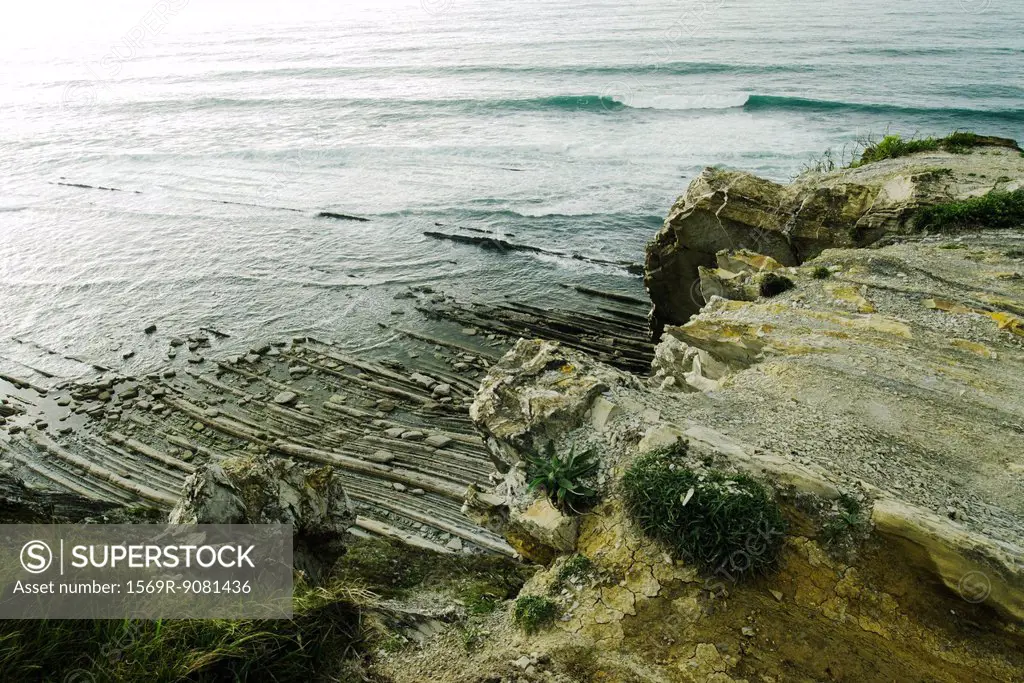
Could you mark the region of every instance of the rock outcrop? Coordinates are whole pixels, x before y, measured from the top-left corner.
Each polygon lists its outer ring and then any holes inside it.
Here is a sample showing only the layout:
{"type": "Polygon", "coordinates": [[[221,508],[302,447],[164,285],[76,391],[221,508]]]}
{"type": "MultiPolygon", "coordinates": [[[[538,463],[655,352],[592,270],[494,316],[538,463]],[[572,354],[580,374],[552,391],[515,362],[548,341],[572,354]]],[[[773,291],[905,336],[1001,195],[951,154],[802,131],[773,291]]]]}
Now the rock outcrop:
{"type": "Polygon", "coordinates": [[[291,460],[259,456],[227,460],[220,465],[203,465],[186,479],[181,498],[170,513],[168,521],[172,524],[289,524],[293,526],[295,566],[315,583],[344,551],[343,536],[355,522],[354,510],[332,467],[309,468],[291,460]]]}
{"type": "Polygon", "coordinates": [[[525,557],[544,563],[574,548],[577,529],[576,520],[528,490],[526,456],[540,452],[566,432],[575,429],[591,414],[591,406],[612,381],[632,381],[638,389],[639,382],[582,354],[567,358],[558,342],[520,340],[486,376],[470,410],[470,416],[485,435],[488,448],[501,480],[493,493],[472,496],[467,502],[466,511],[487,526],[503,534],[514,548],[525,557]]]}
{"type": "Polygon", "coordinates": [[[680,325],[704,305],[699,267],[714,267],[718,251],[748,249],[787,266],[796,266],[830,248],[852,248],[870,245],[887,236],[914,233],[914,216],[922,206],[984,194],[993,189],[1012,190],[1024,185],[1024,159],[1013,141],[993,139],[991,145],[981,146],[961,154],[940,151],[921,153],[822,174],[806,174],[787,186],[743,172],[708,167],[673,206],[662,229],[647,247],[645,281],[653,303],[652,324],[657,334],[665,324],[680,325]]]}
{"type": "Polygon", "coordinates": [[[914,211],[936,202],[1022,186],[1024,162],[1018,149],[996,145],[963,154],[927,153],[779,185],[746,174],[710,170],[695,181],[648,250],[648,286],[664,327],[649,377],[641,379],[557,343],[525,339],[490,370],[471,409],[500,475],[494,491],[471,490],[466,509],[483,513],[522,555],[548,565],[523,590],[530,595],[553,596],[562,614],[552,633],[528,644],[557,660],[568,643],[587,648],[603,670],[639,680],[885,680],[891,678],[1012,680],[1024,673],[1020,626],[1024,618],[1024,393],[1024,230],[965,231],[954,235],[924,235],[914,229],[914,211]],[[626,512],[619,481],[637,455],[685,441],[685,467],[748,474],[770,486],[790,522],[778,571],[752,586],[735,584],[729,576],[702,575],[642,534],[626,512]],[[597,455],[600,502],[584,515],[560,512],[526,486],[525,459],[551,443],[560,454],[585,449],[597,455]],[[586,558],[587,578],[567,581],[565,569],[574,553],[586,558]],[[807,637],[832,653],[825,663],[806,651],[807,637]],[[837,543],[836,519],[851,536],[837,543]]]}

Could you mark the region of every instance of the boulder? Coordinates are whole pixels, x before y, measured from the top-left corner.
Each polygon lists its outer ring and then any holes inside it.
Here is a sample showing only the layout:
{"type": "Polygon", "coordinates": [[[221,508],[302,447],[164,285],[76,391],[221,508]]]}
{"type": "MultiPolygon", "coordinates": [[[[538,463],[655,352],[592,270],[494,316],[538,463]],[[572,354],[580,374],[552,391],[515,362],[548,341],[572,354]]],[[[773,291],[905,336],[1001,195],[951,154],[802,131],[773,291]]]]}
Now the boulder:
{"type": "Polygon", "coordinates": [[[226,460],[220,465],[203,465],[185,480],[181,496],[169,516],[170,524],[292,524],[294,534],[294,564],[314,583],[324,578],[336,559],[344,552],[343,538],[349,527],[355,523],[354,509],[332,467],[308,467],[290,460],[258,456],[226,460]]]}

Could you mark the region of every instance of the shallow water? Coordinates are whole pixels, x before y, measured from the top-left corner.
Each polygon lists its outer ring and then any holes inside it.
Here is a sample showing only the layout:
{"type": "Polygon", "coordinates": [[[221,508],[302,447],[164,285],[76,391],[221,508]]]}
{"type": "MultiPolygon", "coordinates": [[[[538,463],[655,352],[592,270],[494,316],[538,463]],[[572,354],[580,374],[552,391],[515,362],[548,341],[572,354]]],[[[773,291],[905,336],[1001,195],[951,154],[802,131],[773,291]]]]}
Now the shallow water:
{"type": "Polygon", "coordinates": [[[291,3],[103,0],[53,13],[46,5],[18,10],[4,28],[0,130],[0,370],[25,375],[24,363],[63,377],[89,370],[12,338],[133,371],[151,368],[164,356],[167,336],[210,326],[233,334],[225,349],[240,348],[255,338],[311,333],[365,346],[384,340],[394,293],[406,285],[426,284],[468,297],[514,296],[559,304],[564,281],[637,292],[640,282],[614,267],[524,253],[500,254],[425,238],[436,223],[489,230],[511,241],[614,260],[638,260],[669,206],[704,165],[723,163],[785,181],[828,147],[840,151],[868,133],[943,134],[959,127],[1024,139],[1024,4],[996,0],[857,2],[737,0],[552,3],[443,0],[359,4],[328,9],[312,1],[291,3]],[[366,223],[316,218],[321,209],[367,217],[366,223]],[[156,337],[141,334],[149,321],[161,326],[156,337]],[[72,187],[59,182],[119,188],[113,191],[72,187]]]}

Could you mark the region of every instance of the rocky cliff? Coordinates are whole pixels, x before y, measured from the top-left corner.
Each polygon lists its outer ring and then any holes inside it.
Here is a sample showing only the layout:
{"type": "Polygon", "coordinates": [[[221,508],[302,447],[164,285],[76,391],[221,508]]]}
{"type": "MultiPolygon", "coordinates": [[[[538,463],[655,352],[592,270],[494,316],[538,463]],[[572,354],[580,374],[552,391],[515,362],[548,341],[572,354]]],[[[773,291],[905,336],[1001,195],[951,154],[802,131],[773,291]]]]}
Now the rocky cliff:
{"type": "MultiPolygon", "coordinates": [[[[550,629],[530,634],[511,627],[523,613],[499,614],[487,622],[488,648],[453,656],[471,669],[497,673],[491,680],[783,681],[852,680],[1019,680],[1024,674],[1024,398],[1024,230],[1008,229],[925,235],[914,221],[922,207],[1022,186],[1024,159],[1014,144],[991,141],[965,153],[929,152],[804,178],[786,187],[743,173],[708,169],[691,184],[648,249],[646,279],[662,331],[650,377],[636,377],[552,341],[523,340],[488,372],[471,410],[498,470],[494,490],[471,489],[464,510],[505,537],[519,553],[548,567],[528,582],[523,593],[558,616],[550,629]],[[740,496],[736,483],[755,481],[766,487],[788,524],[775,569],[750,582],[724,571],[703,571],[648,535],[624,484],[639,459],[671,450],[671,466],[740,496]],[[565,506],[535,479],[539,468],[567,467],[568,455],[584,452],[594,466],[575,466],[585,481],[554,485],[597,493],[583,507],[565,506]]],[[[417,657],[417,666],[441,680],[479,680],[441,669],[443,643],[417,657]]],[[[770,545],[754,541],[730,556],[730,567],[752,559],[770,545]]],[[[684,521],[687,507],[700,483],[679,497],[684,521]]]]}
{"type": "Polygon", "coordinates": [[[786,186],[744,172],[708,167],[690,186],[671,209],[662,229],[647,247],[645,281],[654,306],[652,317],[656,333],[666,324],[680,325],[703,306],[706,299],[700,291],[698,267],[714,266],[719,250],[749,249],[789,267],[819,255],[824,249],[864,247],[887,237],[914,233],[919,209],[936,203],[982,195],[992,190],[1013,190],[1024,184],[1024,157],[1014,141],[995,138],[980,138],[986,144],[956,153],[939,149],[820,174],[806,174],[786,186]]]}

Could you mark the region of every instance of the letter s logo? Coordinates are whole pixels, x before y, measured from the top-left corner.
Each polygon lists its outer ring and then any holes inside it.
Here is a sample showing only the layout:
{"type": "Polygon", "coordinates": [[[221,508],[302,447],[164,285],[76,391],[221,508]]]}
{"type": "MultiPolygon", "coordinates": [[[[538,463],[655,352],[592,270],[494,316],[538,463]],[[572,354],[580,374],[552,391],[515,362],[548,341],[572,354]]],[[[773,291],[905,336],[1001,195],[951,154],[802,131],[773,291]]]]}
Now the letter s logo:
{"type": "Polygon", "coordinates": [[[46,571],[52,563],[52,552],[49,546],[44,542],[38,540],[34,540],[25,544],[21,551],[20,558],[23,568],[30,573],[35,574],[39,574],[46,571]]]}

